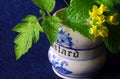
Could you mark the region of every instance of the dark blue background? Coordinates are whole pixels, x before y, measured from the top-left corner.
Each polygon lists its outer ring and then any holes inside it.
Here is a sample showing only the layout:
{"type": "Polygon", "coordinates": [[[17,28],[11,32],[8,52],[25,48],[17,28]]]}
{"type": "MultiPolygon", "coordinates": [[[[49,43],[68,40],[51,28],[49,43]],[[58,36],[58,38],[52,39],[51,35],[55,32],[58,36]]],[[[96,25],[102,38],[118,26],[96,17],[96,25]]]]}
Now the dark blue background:
{"type": "MultiPolygon", "coordinates": [[[[25,17],[26,15],[31,14],[35,15],[38,17],[40,16],[38,10],[39,12],[39,8],[34,5],[31,0],[0,0],[0,79],[60,79],[60,78],[56,76],[52,70],[51,65],[48,60],[47,53],[49,48],[49,44],[48,40],[44,34],[41,34],[39,42],[37,44],[33,44],[33,46],[29,51],[28,53],[23,56],[22,57],[22,58],[17,61],[15,60],[14,47],[13,41],[17,33],[13,32],[12,29],[15,25],[21,21],[21,19],[25,17]]],[[[96,78],[97,79],[120,79],[120,64],[119,66],[120,60],[120,54],[114,55],[110,55],[109,53],[107,61],[105,65],[96,78]]],[[[64,0],[55,0],[57,1],[57,5],[56,7],[52,13],[53,13],[60,8],[64,7],[66,6],[63,1],[64,0]]]]}

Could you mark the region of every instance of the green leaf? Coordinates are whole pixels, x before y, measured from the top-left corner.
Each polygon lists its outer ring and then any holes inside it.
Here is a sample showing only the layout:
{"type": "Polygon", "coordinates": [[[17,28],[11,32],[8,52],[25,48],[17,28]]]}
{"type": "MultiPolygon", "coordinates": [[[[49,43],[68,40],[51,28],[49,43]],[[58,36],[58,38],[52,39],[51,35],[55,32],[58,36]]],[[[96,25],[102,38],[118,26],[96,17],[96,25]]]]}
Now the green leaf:
{"type": "Polygon", "coordinates": [[[113,8],[114,6],[114,1],[117,1],[115,0],[96,0],[99,4],[103,3],[105,5],[109,8],[113,8]]]}
{"type": "Polygon", "coordinates": [[[16,45],[14,46],[16,58],[17,60],[24,54],[25,54],[32,45],[32,38],[31,33],[20,33],[22,34],[18,34],[15,39],[14,42],[16,45]]]}
{"type": "Polygon", "coordinates": [[[21,20],[24,21],[32,22],[38,19],[33,15],[27,15],[26,17],[21,20]]]}
{"type": "Polygon", "coordinates": [[[120,0],[115,0],[115,3],[120,4],[120,0]]]}
{"type": "Polygon", "coordinates": [[[116,53],[120,52],[120,25],[116,26],[112,25],[110,27],[110,24],[108,28],[109,30],[109,36],[108,37],[103,39],[106,46],[110,51],[112,53],[116,53]]]}
{"type": "Polygon", "coordinates": [[[42,25],[43,25],[43,29],[48,38],[48,41],[49,39],[51,46],[53,44],[57,37],[58,31],[58,29],[60,25],[61,20],[57,17],[53,16],[49,17],[43,20],[42,25]]]}
{"type": "Polygon", "coordinates": [[[97,0],[95,1],[99,4],[103,3],[105,5],[111,10],[112,10],[111,13],[113,10],[113,13],[115,9],[115,5],[116,5],[120,4],[120,0],[97,0]]]}
{"type": "Polygon", "coordinates": [[[55,5],[55,0],[32,0],[39,8],[43,8],[42,9],[47,11],[50,12],[54,9],[55,5]]]}
{"type": "Polygon", "coordinates": [[[36,26],[32,28],[34,28],[33,31],[33,40],[35,43],[38,42],[39,38],[39,32],[43,32],[43,28],[40,26],[39,22],[35,22],[33,26],[36,26]]]}
{"type": "Polygon", "coordinates": [[[16,25],[13,29],[13,31],[20,33],[16,36],[16,37],[14,41],[15,45],[14,47],[16,56],[16,59],[18,59],[30,49],[32,45],[32,40],[35,42],[37,42],[39,38],[39,32],[42,32],[43,31],[41,26],[40,25],[37,19],[34,15],[30,15],[26,16],[23,20],[24,21],[16,25]]]}
{"type": "Polygon", "coordinates": [[[69,27],[76,31],[80,32],[80,33],[89,38],[90,34],[89,33],[89,27],[90,29],[89,24],[87,24],[87,19],[89,19],[89,10],[91,10],[93,6],[93,5],[95,2],[95,0],[90,0],[92,1],[86,0],[71,0],[70,5],[63,13],[62,16],[64,17],[61,17],[64,23],[65,24],[69,27]]]}

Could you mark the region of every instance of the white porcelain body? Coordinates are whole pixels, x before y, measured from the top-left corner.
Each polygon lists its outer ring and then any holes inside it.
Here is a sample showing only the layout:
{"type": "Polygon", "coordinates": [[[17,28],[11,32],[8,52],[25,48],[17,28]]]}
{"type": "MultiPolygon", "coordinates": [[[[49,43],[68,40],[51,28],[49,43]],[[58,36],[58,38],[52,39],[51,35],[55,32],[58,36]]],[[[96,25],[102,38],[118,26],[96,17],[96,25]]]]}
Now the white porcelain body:
{"type": "Polygon", "coordinates": [[[104,47],[101,41],[99,40],[96,42],[91,41],[85,37],[83,36],[79,33],[63,25],[61,25],[57,39],[54,44],[54,45],[50,47],[48,54],[49,60],[51,62],[52,66],[53,69],[56,74],[62,78],[67,79],[91,79],[96,73],[102,67],[105,62],[106,58],[106,56],[105,52],[104,47]]]}

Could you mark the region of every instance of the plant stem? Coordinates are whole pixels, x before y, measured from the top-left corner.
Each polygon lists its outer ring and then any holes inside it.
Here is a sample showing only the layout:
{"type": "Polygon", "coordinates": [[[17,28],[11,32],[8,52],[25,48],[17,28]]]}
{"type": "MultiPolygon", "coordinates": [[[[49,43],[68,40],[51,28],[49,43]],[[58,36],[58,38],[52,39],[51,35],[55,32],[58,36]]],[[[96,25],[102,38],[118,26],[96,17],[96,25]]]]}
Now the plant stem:
{"type": "Polygon", "coordinates": [[[68,6],[70,5],[65,1],[67,0],[64,0],[65,4],[68,6]]]}
{"type": "Polygon", "coordinates": [[[49,17],[50,16],[52,15],[47,11],[46,11],[49,17]]]}
{"type": "Polygon", "coordinates": [[[40,17],[37,19],[39,21],[44,18],[42,17],[40,17]]]}

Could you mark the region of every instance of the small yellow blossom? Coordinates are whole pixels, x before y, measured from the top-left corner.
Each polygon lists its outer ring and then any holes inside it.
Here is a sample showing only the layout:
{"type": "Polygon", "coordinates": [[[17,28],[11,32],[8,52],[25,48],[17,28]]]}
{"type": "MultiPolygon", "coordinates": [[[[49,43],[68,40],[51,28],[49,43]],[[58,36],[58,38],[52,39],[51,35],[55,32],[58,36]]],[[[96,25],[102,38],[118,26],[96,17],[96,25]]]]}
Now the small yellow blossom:
{"type": "Polygon", "coordinates": [[[94,27],[91,27],[89,31],[91,35],[95,34],[96,30],[97,30],[97,26],[92,26],[94,27]]]}
{"type": "Polygon", "coordinates": [[[97,20],[96,24],[101,25],[105,22],[105,16],[103,15],[99,15],[101,16],[97,16],[96,19],[97,20]]]}
{"type": "Polygon", "coordinates": [[[116,20],[116,18],[118,14],[116,13],[114,14],[111,16],[110,15],[107,22],[110,24],[117,25],[120,23],[116,20]]]}
{"type": "Polygon", "coordinates": [[[99,36],[103,37],[107,37],[108,36],[108,32],[109,32],[107,28],[108,27],[103,26],[99,27],[95,26],[92,26],[89,31],[89,33],[95,37],[96,38],[99,36]]]}
{"type": "Polygon", "coordinates": [[[102,15],[104,11],[108,11],[108,9],[105,5],[101,4],[99,8],[95,5],[93,5],[92,12],[90,10],[89,13],[90,17],[94,18],[95,17],[99,15],[102,15]]]}
{"type": "Polygon", "coordinates": [[[103,37],[107,37],[108,35],[109,30],[107,29],[108,28],[103,26],[100,30],[99,32],[99,36],[103,37]]]}
{"type": "Polygon", "coordinates": [[[100,7],[99,7],[95,5],[93,5],[92,11],[89,11],[90,18],[91,18],[89,22],[90,22],[91,28],[90,26],[89,33],[93,36],[94,36],[95,39],[100,36],[101,37],[107,37],[108,35],[108,28],[104,26],[105,18],[106,18],[103,14],[104,11],[108,11],[108,9],[105,5],[101,4],[100,7]]]}
{"type": "Polygon", "coordinates": [[[92,18],[90,22],[92,23],[90,23],[91,25],[96,24],[100,26],[101,25],[105,22],[105,16],[103,14],[104,11],[108,11],[108,9],[105,5],[101,4],[99,8],[95,5],[93,5],[93,7],[92,11],[89,11],[89,14],[91,18],[92,18]],[[91,22],[92,20],[93,22],[93,23],[91,22]],[[96,23],[94,23],[94,22],[95,22],[96,23]]]}
{"type": "Polygon", "coordinates": [[[94,22],[92,20],[88,21],[90,22],[91,26],[94,26],[94,22]]]}
{"type": "Polygon", "coordinates": [[[95,38],[99,36],[99,35],[98,31],[97,26],[92,26],[89,31],[89,33],[95,37],[95,38]]]}
{"type": "Polygon", "coordinates": [[[108,7],[103,4],[102,3],[98,9],[98,11],[99,15],[103,14],[104,11],[109,11],[109,9],[107,8],[108,7]]]}
{"type": "Polygon", "coordinates": [[[94,18],[98,13],[97,12],[97,8],[99,8],[95,5],[93,5],[92,13],[89,9],[89,13],[90,17],[94,18]]]}

